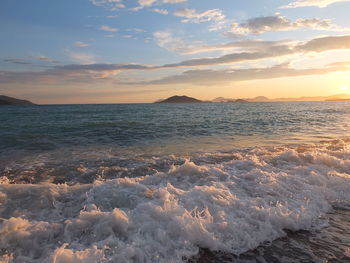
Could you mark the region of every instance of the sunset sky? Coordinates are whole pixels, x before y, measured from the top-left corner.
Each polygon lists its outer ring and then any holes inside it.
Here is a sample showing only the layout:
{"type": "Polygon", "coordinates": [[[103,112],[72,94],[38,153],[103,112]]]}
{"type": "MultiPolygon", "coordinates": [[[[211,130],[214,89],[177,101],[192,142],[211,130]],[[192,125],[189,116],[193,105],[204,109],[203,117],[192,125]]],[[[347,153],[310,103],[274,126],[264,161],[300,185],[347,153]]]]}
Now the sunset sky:
{"type": "Polygon", "coordinates": [[[232,98],[245,98],[263,95],[272,98],[281,97],[324,96],[342,93],[350,93],[350,0],[145,0],[0,0],[0,94],[28,99],[38,103],[107,103],[150,102],[176,94],[192,96],[206,100],[221,96],[232,98]]]}

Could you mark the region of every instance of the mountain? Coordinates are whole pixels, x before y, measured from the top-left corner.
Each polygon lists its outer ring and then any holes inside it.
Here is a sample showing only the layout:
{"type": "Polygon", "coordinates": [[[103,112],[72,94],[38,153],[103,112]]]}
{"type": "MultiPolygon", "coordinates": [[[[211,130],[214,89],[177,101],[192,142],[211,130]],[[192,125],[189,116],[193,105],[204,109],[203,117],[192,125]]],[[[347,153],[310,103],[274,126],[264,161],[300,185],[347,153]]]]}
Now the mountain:
{"type": "Polygon", "coordinates": [[[16,98],[6,96],[2,95],[0,95],[0,105],[33,105],[35,104],[27,100],[16,99],[16,98]]]}
{"type": "Polygon", "coordinates": [[[244,99],[238,99],[230,98],[218,97],[211,101],[214,102],[222,102],[220,103],[227,102],[256,102],[269,101],[269,99],[265,97],[261,96],[251,99],[246,98],[244,99]]]}
{"type": "Polygon", "coordinates": [[[244,103],[248,103],[249,101],[242,99],[238,99],[236,100],[231,102],[244,103]]]}
{"type": "Polygon", "coordinates": [[[281,102],[288,101],[328,101],[333,100],[331,101],[343,99],[348,99],[350,96],[349,94],[335,94],[337,95],[327,96],[323,96],[307,97],[289,98],[279,98],[269,100],[271,101],[277,101],[281,102]]]}
{"type": "Polygon", "coordinates": [[[295,98],[292,97],[288,98],[278,98],[270,99],[264,96],[260,96],[253,98],[235,99],[229,98],[219,97],[213,100],[213,102],[278,102],[299,101],[299,102],[306,101],[346,101],[350,100],[350,94],[335,94],[337,95],[327,96],[303,97],[299,97],[295,98]]]}
{"type": "Polygon", "coordinates": [[[270,99],[264,96],[257,96],[257,97],[250,99],[246,99],[252,102],[265,102],[270,101],[270,99]]]}
{"type": "Polygon", "coordinates": [[[349,98],[335,99],[329,98],[331,99],[327,99],[324,101],[350,101],[350,96],[349,98]]]}
{"type": "Polygon", "coordinates": [[[157,103],[200,103],[204,101],[202,101],[191,97],[185,96],[173,96],[166,99],[159,101],[154,102],[157,103]]]}
{"type": "Polygon", "coordinates": [[[218,97],[214,99],[213,98],[212,102],[226,102],[232,99],[228,99],[223,97],[218,97]]]}

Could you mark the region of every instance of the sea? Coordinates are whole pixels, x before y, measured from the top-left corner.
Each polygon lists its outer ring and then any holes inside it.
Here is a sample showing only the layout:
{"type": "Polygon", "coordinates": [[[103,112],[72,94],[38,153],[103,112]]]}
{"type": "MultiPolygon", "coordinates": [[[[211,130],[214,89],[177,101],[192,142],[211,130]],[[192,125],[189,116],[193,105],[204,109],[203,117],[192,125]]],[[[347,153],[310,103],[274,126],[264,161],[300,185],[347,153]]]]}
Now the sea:
{"type": "Polygon", "coordinates": [[[0,106],[0,262],[29,263],[67,263],[132,262],[136,263],[177,262],[201,263],[218,262],[251,263],[350,262],[350,101],[333,102],[297,102],[231,103],[62,105],[0,106]]]}

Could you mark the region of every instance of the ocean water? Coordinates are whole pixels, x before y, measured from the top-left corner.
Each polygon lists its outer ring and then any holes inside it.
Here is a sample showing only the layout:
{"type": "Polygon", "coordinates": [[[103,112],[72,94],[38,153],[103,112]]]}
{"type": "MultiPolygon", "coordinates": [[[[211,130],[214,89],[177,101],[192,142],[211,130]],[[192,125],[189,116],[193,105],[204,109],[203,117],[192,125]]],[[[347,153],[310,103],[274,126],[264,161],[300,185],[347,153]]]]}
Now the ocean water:
{"type": "Polygon", "coordinates": [[[136,262],[323,262],[350,262],[350,102],[286,102],[282,103],[228,103],[97,105],[6,106],[0,107],[0,262],[136,262]]]}

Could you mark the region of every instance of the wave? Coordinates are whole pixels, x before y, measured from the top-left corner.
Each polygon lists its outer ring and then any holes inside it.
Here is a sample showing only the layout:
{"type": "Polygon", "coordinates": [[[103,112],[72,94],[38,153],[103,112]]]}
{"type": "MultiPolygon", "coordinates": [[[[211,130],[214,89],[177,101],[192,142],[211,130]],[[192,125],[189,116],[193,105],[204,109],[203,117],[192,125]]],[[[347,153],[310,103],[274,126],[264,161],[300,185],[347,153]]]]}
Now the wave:
{"type": "Polygon", "coordinates": [[[0,181],[0,214],[1,218],[0,233],[0,261],[10,262],[183,262],[197,254],[200,248],[236,254],[240,254],[257,247],[264,242],[271,241],[286,235],[286,230],[308,230],[324,227],[327,223],[327,213],[335,207],[342,208],[350,208],[350,141],[344,139],[316,144],[293,146],[262,147],[228,153],[210,153],[186,160],[183,164],[171,166],[167,172],[157,172],[143,176],[96,180],[92,183],[60,184],[45,183],[37,184],[11,184],[4,177],[0,181]]]}

